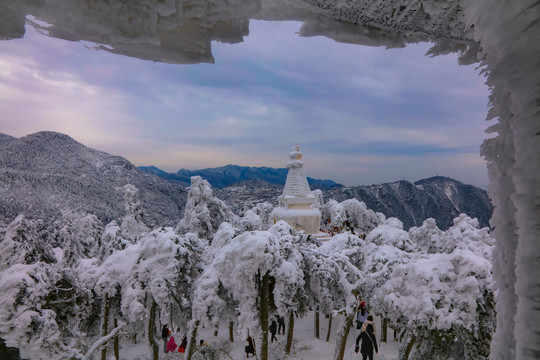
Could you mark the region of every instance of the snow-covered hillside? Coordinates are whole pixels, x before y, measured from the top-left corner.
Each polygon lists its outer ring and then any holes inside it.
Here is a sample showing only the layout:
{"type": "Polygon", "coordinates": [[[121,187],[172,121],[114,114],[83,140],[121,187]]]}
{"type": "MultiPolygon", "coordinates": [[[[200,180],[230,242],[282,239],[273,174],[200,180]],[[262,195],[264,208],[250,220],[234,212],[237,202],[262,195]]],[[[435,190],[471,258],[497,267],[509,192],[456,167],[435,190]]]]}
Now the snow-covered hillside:
{"type": "Polygon", "coordinates": [[[127,184],[135,185],[139,190],[150,220],[161,225],[174,225],[181,217],[186,201],[187,193],[184,187],[170,183],[159,178],[141,172],[126,159],[89,148],[79,143],[66,135],[53,132],[40,132],[17,139],[4,135],[0,139],[0,221],[6,224],[14,220],[18,214],[23,213],[29,218],[40,218],[49,223],[60,218],[62,211],[88,212],[95,215],[104,222],[121,219],[124,215],[124,192],[123,187],[127,184]]]}

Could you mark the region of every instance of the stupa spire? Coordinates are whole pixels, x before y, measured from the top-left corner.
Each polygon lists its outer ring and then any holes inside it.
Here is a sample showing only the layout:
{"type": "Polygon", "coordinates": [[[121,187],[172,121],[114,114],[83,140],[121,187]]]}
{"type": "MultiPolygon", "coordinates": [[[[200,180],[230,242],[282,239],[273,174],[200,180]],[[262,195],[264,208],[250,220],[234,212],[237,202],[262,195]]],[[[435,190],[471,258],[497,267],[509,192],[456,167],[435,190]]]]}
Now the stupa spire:
{"type": "Polygon", "coordinates": [[[301,159],[303,158],[303,154],[300,151],[299,144],[298,143],[293,147],[293,151],[289,154],[289,160],[286,165],[288,169],[288,173],[282,197],[305,197],[310,194],[310,190],[308,182],[303,169],[304,163],[301,159]]]}

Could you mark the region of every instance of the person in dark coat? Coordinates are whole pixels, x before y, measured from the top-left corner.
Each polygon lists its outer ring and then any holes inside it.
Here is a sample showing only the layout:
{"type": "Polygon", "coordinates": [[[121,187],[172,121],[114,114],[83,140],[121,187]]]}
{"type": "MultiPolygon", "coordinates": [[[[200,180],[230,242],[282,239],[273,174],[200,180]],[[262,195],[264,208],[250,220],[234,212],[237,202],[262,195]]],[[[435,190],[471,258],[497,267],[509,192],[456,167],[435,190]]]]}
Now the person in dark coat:
{"type": "Polygon", "coordinates": [[[278,334],[281,334],[283,331],[283,335],[285,332],[285,325],[284,318],[282,316],[278,316],[278,334]]]}
{"type": "Polygon", "coordinates": [[[270,328],[271,336],[271,341],[272,343],[275,339],[277,341],[276,335],[277,329],[277,324],[275,320],[273,320],[271,324],[269,330],[270,328]]]}
{"type": "Polygon", "coordinates": [[[167,352],[167,344],[170,333],[169,328],[168,330],[167,324],[164,324],[162,329],[162,333],[161,336],[164,342],[164,350],[166,354],[167,352]]]}
{"type": "Polygon", "coordinates": [[[251,336],[248,336],[247,340],[247,344],[245,347],[246,357],[249,357],[250,354],[254,356],[255,356],[255,351],[254,342],[251,336]]]}
{"type": "Polygon", "coordinates": [[[359,349],[362,356],[362,360],[373,360],[373,356],[374,352],[378,354],[378,348],[376,340],[374,324],[373,323],[373,317],[370,315],[364,323],[362,327],[362,331],[356,340],[355,352],[358,353],[359,349]],[[361,346],[358,345],[361,340],[361,346]]]}

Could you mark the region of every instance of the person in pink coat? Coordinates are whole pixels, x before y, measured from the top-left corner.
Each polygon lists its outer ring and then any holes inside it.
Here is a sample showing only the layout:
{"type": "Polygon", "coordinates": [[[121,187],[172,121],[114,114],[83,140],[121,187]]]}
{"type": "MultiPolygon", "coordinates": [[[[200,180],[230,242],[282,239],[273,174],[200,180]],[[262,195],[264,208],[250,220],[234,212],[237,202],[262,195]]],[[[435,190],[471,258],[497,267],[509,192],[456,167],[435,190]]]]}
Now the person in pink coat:
{"type": "Polygon", "coordinates": [[[175,342],[174,336],[171,336],[167,344],[166,348],[167,352],[174,352],[176,350],[177,346],[177,344],[175,342]]]}

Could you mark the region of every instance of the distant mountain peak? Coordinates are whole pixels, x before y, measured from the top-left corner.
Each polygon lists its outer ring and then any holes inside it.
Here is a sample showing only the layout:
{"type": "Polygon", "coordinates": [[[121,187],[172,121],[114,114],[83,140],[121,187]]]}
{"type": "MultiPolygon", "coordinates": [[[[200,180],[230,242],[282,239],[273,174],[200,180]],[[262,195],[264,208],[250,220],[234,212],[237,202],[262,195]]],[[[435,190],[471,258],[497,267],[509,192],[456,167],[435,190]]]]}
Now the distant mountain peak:
{"type": "Polygon", "coordinates": [[[436,175],[436,176],[431,177],[419,180],[413,183],[416,185],[421,185],[429,183],[444,182],[450,182],[454,183],[463,184],[463,183],[455,179],[443,176],[436,175]]]}

